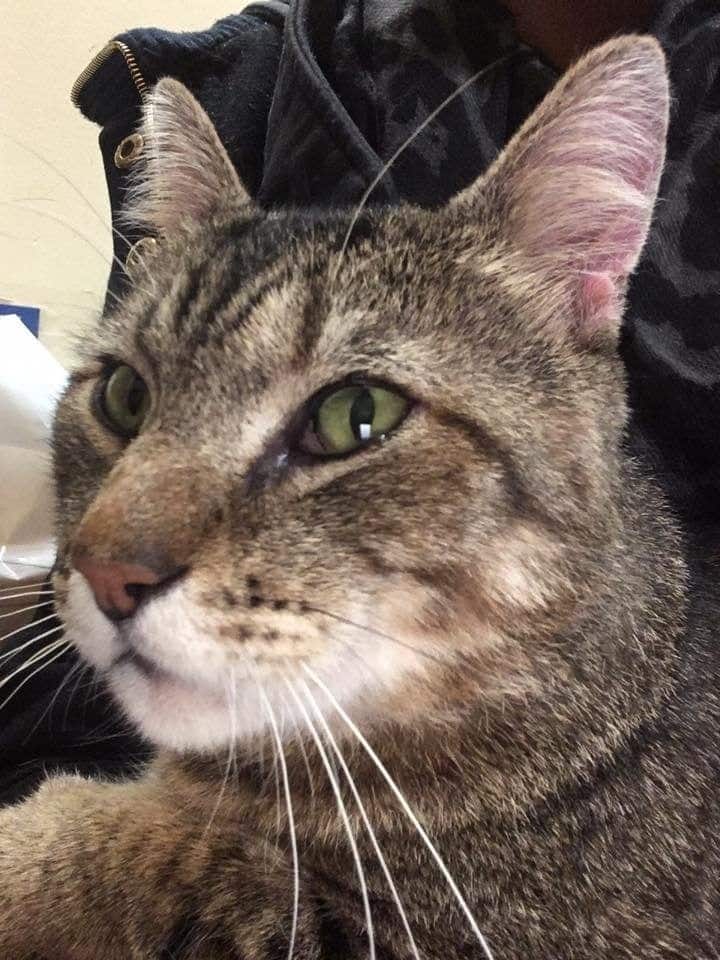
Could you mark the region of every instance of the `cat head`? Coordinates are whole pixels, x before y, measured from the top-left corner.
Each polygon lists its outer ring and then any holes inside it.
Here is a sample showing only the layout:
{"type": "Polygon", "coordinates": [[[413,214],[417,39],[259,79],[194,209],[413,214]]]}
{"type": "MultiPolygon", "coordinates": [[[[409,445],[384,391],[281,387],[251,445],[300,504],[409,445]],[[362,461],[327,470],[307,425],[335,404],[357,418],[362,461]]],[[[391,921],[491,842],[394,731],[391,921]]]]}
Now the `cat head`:
{"type": "Polygon", "coordinates": [[[625,286],[646,237],[663,160],[668,97],[663,55],[652,39],[625,37],[595,50],[564,77],[484,176],[443,208],[348,211],[260,211],[249,200],[207,116],[182,85],[163,79],[149,98],[144,119],[145,164],[135,191],[134,215],[159,237],[158,247],[121,303],[103,320],[58,409],[54,445],[59,521],[59,561],[55,582],[67,635],[105,676],[123,707],[150,739],[180,749],[210,749],[264,732],[270,708],[288,722],[299,720],[301,682],[317,676],[354,714],[402,723],[446,714],[473,700],[528,696],[541,684],[549,639],[599,587],[606,548],[615,535],[625,413],[623,375],[616,353],[625,286]]]}

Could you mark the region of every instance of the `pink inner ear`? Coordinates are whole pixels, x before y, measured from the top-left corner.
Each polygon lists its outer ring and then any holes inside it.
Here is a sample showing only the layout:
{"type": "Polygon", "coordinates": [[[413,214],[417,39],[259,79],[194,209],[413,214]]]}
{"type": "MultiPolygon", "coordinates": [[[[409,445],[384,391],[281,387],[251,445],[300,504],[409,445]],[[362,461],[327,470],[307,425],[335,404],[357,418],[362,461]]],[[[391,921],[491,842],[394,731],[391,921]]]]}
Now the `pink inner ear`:
{"type": "Polygon", "coordinates": [[[584,273],[580,279],[580,305],[582,327],[585,335],[590,336],[594,333],[609,326],[615,326],[621,319],[621,301],[616,282],[610,275],[603,273],[584,273]]]}
{"type": "Polygon", "coordinates": [[[636,219],[632,221],[619,219],[618,223],[614,224],[602,242],[598,244],[597,257],[592,265],[593,269],[617,276],[627,275],[633,268],[643,244],[648,225],[649,214],[643,219],[636,219]]]}
{"type": "Polygon", "coordinates": [[[598,115],[577,106],[551,124],[526,154],[524,166],[516,172],[513,218],[518,226],[518,239],[532,256],[552,255],[566,262],[568,269],[581,269],[621,276],[631,271],[640,253],[647,231],[663,154],[662,126],[657,131],[656,139],[651,137],[652,123],[644,126],[629,124],[620,104],[616,104],[617,114],[609,110],[598,115]]]}
{"type": "Polygon", "coordinates": [[[664,153],[668,93],[663,56],[653,41],[629,38],[611,42],[590,54],[561,81],[506,152],[497,174],[506,202],[504,214],[510,239],[517,247],[571,291],[583,330],[588,333],[600,327],[619,325],[626,280],[639,258],[649,225],[664,153]]]}

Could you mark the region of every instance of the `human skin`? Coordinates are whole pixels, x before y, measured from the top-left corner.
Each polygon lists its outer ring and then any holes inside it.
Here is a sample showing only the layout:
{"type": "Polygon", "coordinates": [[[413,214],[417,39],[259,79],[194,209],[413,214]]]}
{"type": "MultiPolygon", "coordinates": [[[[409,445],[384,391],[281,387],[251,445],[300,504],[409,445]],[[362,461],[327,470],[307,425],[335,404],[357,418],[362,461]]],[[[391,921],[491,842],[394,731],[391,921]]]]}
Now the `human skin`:
{"type": "Polygon", "coordinates": [[[653,0],[567,0],[504,0],[504,4],[514,16],[518,35],[525,42],[541,51],[552,64],[561,69],[565,68],[591,47],[614,35],[623,33],[642,32],[646,29],[655,4],[653,0]]]}

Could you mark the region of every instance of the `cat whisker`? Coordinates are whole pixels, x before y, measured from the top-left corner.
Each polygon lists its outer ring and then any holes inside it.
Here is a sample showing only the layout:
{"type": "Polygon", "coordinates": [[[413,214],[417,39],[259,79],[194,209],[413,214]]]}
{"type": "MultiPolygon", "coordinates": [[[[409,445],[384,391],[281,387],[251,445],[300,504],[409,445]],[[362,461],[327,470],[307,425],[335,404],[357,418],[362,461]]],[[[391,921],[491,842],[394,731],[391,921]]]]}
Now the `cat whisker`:
{"type": "Polygon", "coordinates": [[[71,647],[70,641],[62,641],[60,648],[55,652],[53,656],[46,660],[30,674],[20,682],[17,686],[0,705],[1,712],[4,708],[25,685],[35,676],[67,652],[71,647]]]}
{"type": "MultiPolygon", "coordinates": [[[[52,594],[48,595],[47,593],[39,594],[29,594],[11,595],[7,597],[0,597],[0,609],[5,608],[12,605],[15,600],[19,600],[42,599],[42,597],[47,597],[49,603],[52,601],[52,594]]],[[[13,611],[13,610],[8,611],[8,615],[12,615],[13,611]]]]}
{"type": "MultiPolygon", "coordinates": [[[[12,637],[29,629],[56,618],[56,614],[52,613],[30,624],[25,624],[11,631],[0,639],[1,644],[12,637]]],[[[19,646],[0,655],[0,662],[11,658],[33,643],[49,634],[46,633],[34,636],[19,646]]]]}
{"type": "Polygon", "coordinates": [[[264,783],[265,777],[265,738],[261,736],[259,739],[258,751],[257,756],[259,769],[260,781],[264,783]]]}
{"type": "MultiPolygon", "coordinates": [[[[67,700],[63,717],[62,729],[65,730],[67,726],[70,708],[72,701],[79,691],[83,679],[87,673],[91,668],[89,664],[80,661],[80,668],[76,682],[67,700]]],[[[95,681],[94,677],[90,680],[95,681]]]]}
{"type": "Polygon", "coordinates": [[[279,760],[279,756],[274,739],[272,737],[271,742],[273,749],[273,772],[275,787],[276,833],[276,844],[279,840],[282,827],[280,774],[279,769],[280,765],[279,760]]]}
{"type": "Polygon", "coordinates": [[[133,727],[131,723],[120,716],[113,714],[105,719],[86,732],[95,735],[104,734],[120,725],[125,733],[132,732],[133,727]]]}
{"type": "Polygon", "coordinates": [[[311,798],[311,805],[314,805],[315,799],[315,787],[313,775],[301,730],[295,722],[296,743],[297,742],[307,774],[308,782],[311,798]]]}
{"type": "Polygon", "coordinates": [[[364,670],[368,670],[381,687],[384,684],[385,680],[376,667],[371,664],[362,654],[362,648],[360,644],[349,639],[333,635],[334,641],[339,643],[344,646],[353,657],[357,660],[364,670]]]}
{"type": "MultiPolygon", "coordinates": [[[[426,650],[421,649],[409,643],[378,629],[304,601],[294,601],[300,603],[304,612],[314,613],[336,621],[397,645],[413,653],[430,660],[440,666],[447,666],[449,661],[426,650]]],[[[277,597],[267,597],[266,600],[277,600],[277,597]]],[[[293,598],[284,598],[288,601],[293,598]]]]}
{"type": "Polygon", "coordinates": [[[17,196],[13,199],[23,203],[47,203],[52,205],[56,203],[56,198],[51,197],[35,196],[29,195],[31,196],[17,196]]]}
{"type": "MultiPolygon", "coordinates": [[[[84,732],[87,733],[77,741],[81,743],[99,742],[116,738],[132,736],[136,733],[136,729],[132,723],[120,715],[113,714],[91,728],[84,732]]],[[[85,724],[83,718],[82,727],[84,730],[85,724]]]]}
{"type": "MultiPolygon", "coordinates": [[[[261,739],[263,759],[263,769],[260,793],[265,796],[268,791],[271,778],[274,780],[276,816],[275,820],[276,836],[276,843],[279,842],[281,830],[281,792],[279,776],[279,760],[277,746],[274,737],[263,737],[261,739]],[[264,752],[266,742],[269,742],[272,752],[272,758],[271,769],[265,774],[264,752]]],[[[248,661],[249,668],[253,674],[256,686],[260,687],[260,679],[252,664],[248,661]]],[[[268,828],[266,840],[270,837],[268,828]]]]}
{"type": "Polygon", "coordinates": [[[237,684],[233,681],[231,691],[231,707],[233,715],[233,719],[231,723],[232,770],[233,778],[236,787],[239,787],[239,774],[237,758],[238,758],[237,743],[237,684]]]}
{"type": "Polygon", "coordinates": [[[1,205],[9,205],[56,223],[69,231],[93,250],[105,262],[110,270],[114,262],[129,280],[131,285],[148,296],[153,296],[149,291],[135,282],[122,260],[113,253],[109,259],[97,244],[67,221],[45,211],[40,211],[33,207],[26,206],[11,200],[0,201],[1,205]]]}
{"type": "Polygon", "coordinates": [[[359,881],[364,908],[368,935],[370,960],[375,960],[375,949],[374,930],[368,890],[364,871],[356,839],[353,832],[351,822],[342,795],[338,780],[319,734],[307,710],[303,701],[290,680],[286,678],[285,682],[302,715],[315,744],[324,766],[334,794],[339,812],[352,852],[359,881]]]}
{"type": "Polygon", "coordinates": [[[330,281],[330,289],[334,288],[342,261],[345,255],[352,234],[359,218],[366,205],[369,198],[378,185],[399,158],[429,124],[469,87],[488,73],[502,66],[511,60],[517,58],[519,52],[515,51],[497,59],[476,72],[462,83],[435,108],[427,116],[396,150],[381,168],[361,197],[350,221],[330,281]]]}
{"type": "MultiPolygon", "coordinates": [[[[28,647],[35,643],[48,637],[52,634],[62,630],[62,625],[58,624],[58,626],[32,637],[12,650],[8,650],[0,656],[0,663],[4,660],[10,660],[28,647]]],[[[42,623],[55,619],[55,614],[51,613],[44,617],[31,626],[38,626],[42,623]]],[[[13,636],[14,633],[20,633],[29,628],[25,626],[14,630],[2,639],[6,640],[13,636]]]]}
{"type": "Polygon", "coordinates": [[[228,755],[223,777],[217,798],[206,826],[203,832],[203,839],[206,837],[210,830],[222,802],[226,790],[233,761],[236,736],[236,712],[231,701],[230,691],[235,689],[235,671],[232,667],[230,678],[228,682],[228,710],[230,717],[231,736],[228,748],[228,755]]]}
{"type": "Polygon", "coordinates": [[[33,207],[11,200],[0,200],[0,204],[18,209],[58,224],[66,229],[92,249],[105,262],[108,267],[112,265],[111,261],[105,254],[102,249],[81,231],[65,220],[46,211],[40,211],[33,207]]]}
{"type": "Polygon", "coordinates": [[[54,589],[46,584],[38,585],[34,587],[22,587],[20,584],[0,590],[0,599],[5,598],[8,594],[25,595],[37,594],[47,592],[54,593],[54,589]]]}
{"type": "Polygon", "coordinates": [[[108,287],[105,292],[107,296],[111,296],[117,306],[122,306],[123,302],[123,298],[117,294],[108,287]]]}
{"type": "Polygon", "coordinates": [[[411,652],[431,660],[441,666],[447,666],[448,661],[427,651],[418,648],[385,632],[316,606],[305,603],[303,608],[307,611],[325,616],[338,622],[400,646],[411,652]]]}
{"type": "Polygon", "coordinates": [[[291,930],[288,954],[288,960],[292,960],[294,951],[297,931],[299,908],[300,880],[297,838],[287,766],[282,741],[274,711],[261,685],[258,686],[259,694],[264,708],[267,714],[279,756],[284,787],[293,864],[294,889],[293,896],[293,909],[291,930]]]}
{"type": "MultiPolygon", "coordinates": [[[[84,724],[88,708],[90,704],[95,702],[103,696],[106,692],[101,683],[101,676],[96,672],[91,670],[91,675],[89,683],[84,687],[87,691],[85,698],[83,707],[82,722],[84,724]]],[[[66,711],[66,717],[65,722],[67,722],[68,713],[66,711]]]]}
{"type": "Polygon", "coordinates": [[[71,665],[62,681],[58,685],[56,690],[48,705],[36,723],[23,741],[23,745],[26,745],[36,731],[41,725],[47,715],[50,723],[52,719],[52,711],[61,692],[72,678],[76,672],[80,675],[83,664],[79,661],[71,665]]]}
{"type": "Polygon", "coordinates": [[[40,603],[21,608],[11,612],[0,614],[0,619],[2,619],[44,607],[52,605],[53,600],[48,600],[40,603]]]}
{"type": "Polygon", "coordinates": [[[125,738],[134,731],[130,729],[114,733],[90,737],[85,737],[77,741],[78,744],[87,745],[107,742],[116,739],[125,738]]]}
{"type": "Polygon", "coordinates": [[[84,709],[86,711],[88,707],[106,694],[106,690],[99,686],[99,677],[96,677],[90,685],[90,692],[86,699],[84,709]]]}
{"type": "Polygon", "coordinates": [[[310,689],[304,680],[298,681],[308,701],[341,767],[354,798],[359,812],[396,905],[402,923],[408,938],[411,951],[416,960],[420,960],[419,953],[403,906],[393,878],[381,849],[356,785],[348,766],[337,742],[331,731],[330,727],[310,689]]]}
{"type": "MultiPolygon", "coordinates": [[[[9,683],[20,673],[40,660],[50,652],[57,648],[62,643],[70,643],[63,636],[52,641],[36,652],[13,670],[9,675],[0,680],[0,689],[9,683]]],[[[48,631],[48,635],[61,631],[61,626],[52,631],[48,631]]]]}
{"type": "MultiPolygon", "coordinates": [[[[61,309],[63,313],[71,311],[95,321],[102,315],[102,295],[99,293],[95,295],[93,304],[84,304],[52,298],[52,306],[56,309],[61,309]]],[[[16,244],[22,245],[28,248],[35,248],[35,240],[29,236],[0,230],[0,238],[12,241],[16,244]]],[[[0,303],[11,306],[13,301],[0,297],[0,303]]],[[[81,339],[75,334],[68,334],[68,338],[71,342],[76,339],[81,339]]],[[[43,216],[43,212],[33,209],[33,211],[43,216]]],[[[24,299],[21,293],[17,299],[24,299]]],[[[85,291],[77,291],[79,295],[85,291]]],[[[86,323],[81,325],[87,327],[86,323]]],[[[9,203],[12,201],[4,201],[9,203]]]]}
{"type": "Polygon", "coordinates": [[[109,222],[105,218],[71,178],[58,167],[28,144],[12,136],[0,128],[0,136],[35,158],[64,182],[79,198],[96,219],[109,233],[113,233],[119,237],[130,247],[131,243],[127,236],[109,222]]]}
{"type": "Polygon", "coordinates": [[[493,956],[475,918],[450,871],[403,794],[370,744],[327,686],[309,665],[303,663],[302,668],[327,697],[347,726],[365,750],[388,785],[442,873],[458,904],[468,921],[487,959],[493,960],[493,956]]]}
{"type": "MultiPolygon", "coordinates": [[[[43,603],[51,603],[53,598],[48,598],[47,601],[42,599],[42,597],[33,598],[33,595],[26,595],[17,597],[0,598],[0,609],[4,609],[8,617],[12,616],[15,612],[20,613],[19,609],[13,609],[14,601],[16,600],[26,600],[37,599],[38,601],[42,600],[43,603]],[[8,609],[9,606],[12,609],[8,609]]],[[[31,609],[35,609],[37,605],[35,603],[31,609]]]]}

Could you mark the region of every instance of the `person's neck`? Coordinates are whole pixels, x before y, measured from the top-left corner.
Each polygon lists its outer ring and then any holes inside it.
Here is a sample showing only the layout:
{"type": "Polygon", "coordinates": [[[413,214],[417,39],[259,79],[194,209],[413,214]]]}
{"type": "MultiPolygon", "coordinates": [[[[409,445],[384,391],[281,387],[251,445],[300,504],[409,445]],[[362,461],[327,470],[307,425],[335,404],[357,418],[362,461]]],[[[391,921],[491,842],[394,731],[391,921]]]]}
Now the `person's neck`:
{"type": "Polygon", "coordinates": [[[647,28],[656,0],[636,0],[630,3],[626,0],[567,0],[503,0],[504,4],[514,17],[519,38],[524,42],[540,50],[551,63],[559,68],[564,69],[590,48],[617,34],[641,32],[647,28]]]}

